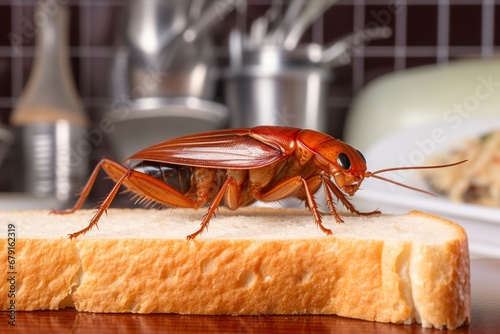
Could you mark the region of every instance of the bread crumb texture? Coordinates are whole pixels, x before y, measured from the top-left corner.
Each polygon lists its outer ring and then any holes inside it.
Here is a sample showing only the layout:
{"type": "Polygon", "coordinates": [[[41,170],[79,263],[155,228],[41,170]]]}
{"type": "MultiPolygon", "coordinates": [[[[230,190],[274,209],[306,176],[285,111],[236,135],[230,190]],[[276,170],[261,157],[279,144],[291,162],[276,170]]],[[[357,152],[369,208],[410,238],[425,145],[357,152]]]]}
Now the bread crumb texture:
{"type": "MultiPolygon", "coordinates": [[[[331,314],[374,321],[411,324],[416,322],[428,327],[453,329],[470,321],[470,283],[469,258],[466,234],[460,226],[446,220],[416,211],[403,215],[383,215],[368,217],[344,216],[345,224],[337,224],[332,216],[325,215],[324,223],[334,234],[328,237],[316,227],[309,212],[302,210],[249,208],[232,212],[223,210],[212,220],[210,228],[193,241],[186,241],[184,237],[197,230],[204,212],[200,210],[172,210],[112,209],[100,220],[98,228],[75,240],[70,240],[65,236],[86,226],[93,211],[83,210],[71,215],[50,215],[45,211],[9,211],[2,213],[2,234],[0,240],[2,254],[8,254],[7,224],[15,225],[15,301],[17,310],[35,310],[74,307],[79,311],[108,312],[253,315],[258,314],[331,314]]],[[[2,261],[0,296],[7,296],[10,290],[8,261],[2,261]]],[[[2,310],[7,308],[10,299],[2,297],[2,310]]]]}

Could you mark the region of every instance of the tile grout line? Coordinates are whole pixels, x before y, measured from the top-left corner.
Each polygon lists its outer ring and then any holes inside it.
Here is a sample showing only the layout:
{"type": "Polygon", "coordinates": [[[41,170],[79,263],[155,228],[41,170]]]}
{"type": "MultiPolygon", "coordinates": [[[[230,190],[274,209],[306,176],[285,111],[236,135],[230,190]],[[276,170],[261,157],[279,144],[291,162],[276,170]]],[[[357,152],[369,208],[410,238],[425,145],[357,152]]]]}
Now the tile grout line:
{"type": "Polygon", "coordinates": [[[438,3],[437,34],[437,50],[436,59],[437,63],[445,63],[449,61],[450,54],[449,49],[450,18],[450,5],[449,0],[443,0],[438,3]]]}
{"type": "Polygon", "coordinates": [[[402,70],[406,68],[407,46],[407,15],[408,7],[407,0],[401,0],[398,4],[403,7],[395,13],[395,25],[394,38],[395,42],[394,49],[394,71],[402,70]]]}
{"type": "MultiPolygon", "coordinates": [[[[351,54],[352,76],[352,84],[351,93],[352,97],[363,85],[364,81],[364,70],[365,52],[365,48],[359,48],[358,52],[357,52],[355,57],[351,54]]],[[[365,8],[366,10],[365,0],[355,0],[353,7],[353,31],[356,29],[363,29],[365,20],[365,8]]]]}
{"type": "MultiPolygon", "coordinates": [[[[23,67],[23,63],[24,57],[22,57],[23,49],[22,45],[19,46],[17,50],[18,53],[16,55],[16,47],[12,43],[11,39],[10,52],[12,65],[11,86],[11,109],[15,106],[17,99],[21,93],[23,89],[23,78],[24,74],[23,67]]],[[[24,7],[20,6],[12,6],[11,9],[11,33],[22,37],[23,39],[22,24],[22,15],[24,7]]],[[[10,1],[14,4],[15,0],[10,1]]]]}
{"type": "Polygon", "coordinates": [[[91,58],[93,54],[93,48],[91,45],[91,18],[90,11],[92,7],[89,0],[79,0],[79,33],[80,45],[84,44],[83,51],[83,55],[79,56],[80,61],[79,64],[79,84],[81,91],[80,93],[86,109],[90,107],[88,102],[90,94],[91,79],[90,74],[90,69],[92,66],[91,58]]]}
{"type": "MultiPolygon", "coordinates": [[[[112,58],[114,54],[112,47],[103,47],[97,46],[89,47],[84,46],[80,47],[74,47],[70,48],[70,53],[71,57],[100,57],[104,58],[108,57],[112,58]]],[[[407,57],[429,57],[436,56],[438,47],[434,45],[423,45],[419,46],[404,46],[407,57]]],[[[396,47],[390,46],[372,46],[368,45],[363,48],[365,58],[366,57],[389,57],[394,55],[396,47]]],[[[478,45],[470,46],[464,45],[466,46],[447,46],[450,56],[455,56],[467,53],[480,53],[482,46],[478,45]]],[[[22,55],[14,55],[18,58],[29,58],[34,56],[34,47],[23,47],[23,51],[22,55]]],[[[12,54],[12,47],[0,46],[0,57],[10,57],[12,54]]],[[[215,50],[221,57],[227,55],[227,47],[216,47],[215,50]]],[[[500,51],[500,46],[491,45],[486,48],[498,52],[500,51]]],[[[360,51],[356,51],[356,55],[358,55],[360,51]]]]}
{"type": "Polygon", "coordinates": [[[482,16],[481,39],[481,56],[490,58],[494,56],[494,38],[495,30],[494,32],[495,23],[495,19],[494,0],[482,0],[482,16]]]}

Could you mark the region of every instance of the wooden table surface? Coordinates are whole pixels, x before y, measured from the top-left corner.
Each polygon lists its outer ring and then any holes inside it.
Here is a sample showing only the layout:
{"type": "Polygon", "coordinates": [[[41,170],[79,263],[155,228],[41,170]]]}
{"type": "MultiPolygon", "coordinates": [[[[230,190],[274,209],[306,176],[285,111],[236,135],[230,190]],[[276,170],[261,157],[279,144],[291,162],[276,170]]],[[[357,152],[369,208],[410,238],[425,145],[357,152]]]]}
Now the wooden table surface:
{"type": "Polygon", "coordinates": [[[1,312],[2,320],[0,324],[0,333],[10,333],[14,332],[25,333],[82,333],[86,332],[107,333],[153,333],[157,332],[176,333],[297,333],[305,332],[310,333],[395,333],[500,333],[500,260],[471,260],[472,302],[471,325],[461,327],[453,331],[429,329],[423,328],[419,325],[410,326],[379,323],[345,318],[334,316],[193,316],[154,314],[149,315],[127,314],[103,314],[81,313],[71,309],[52,311],[16,312],[16,328],[7,325],[7,313],[1,312]]]}

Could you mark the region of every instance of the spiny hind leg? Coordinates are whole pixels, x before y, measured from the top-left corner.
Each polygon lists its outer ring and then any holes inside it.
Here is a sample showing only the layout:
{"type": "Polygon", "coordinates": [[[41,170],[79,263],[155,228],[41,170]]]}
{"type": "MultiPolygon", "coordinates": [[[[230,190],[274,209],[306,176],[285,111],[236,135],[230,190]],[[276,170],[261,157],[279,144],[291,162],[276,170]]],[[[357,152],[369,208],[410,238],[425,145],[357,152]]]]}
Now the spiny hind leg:
{"type": "Polygon", "coordinates": [[[83,189],[79,199],[72,209],[65,211],[53,211],[53,213],[60,214],[71,213],[81,208],[93,185],[100,169],[102,168],[110,178],[116,182],[112,189],[100,205],[87,227],[77,232],[70,235],[70,238],[74,238],[87,232],[95,226],[96,226],[101,216],[106,212],[119,190],[121,185],[125,185],[129,190],[146,199],[171,206],[189,208],[195,208],[203,205],[205,198],[198,201],[191,200],[168,185],[146,174],[132,170],[110,159],[103,159],[96,167],[89,180],[83,189]]]}
{"type": "Polygon", "coordinates": [[[79,231],[69,235],[70,238],[75,238],[89,231],[92,227],[97,226],[97,223],[102,215],[106,211],[119,189],[124,180],[128,175],[128,169],[115,161],[105,158],[100,161],[93,171],[87,182],[80,193],[79,198],[72,208],[65,210],[52,210],[50,214],[70,214],[80,209],[81,209],[93,186],[101,168],[105,170],[108,174],[109,166],[114,166],[114,169],[120,172],[121,174],[115,172],[116,180],[115,178],[116,183],[96,212],[87,227],[79,231]]]}
{"type": "Polygon", "coordinates": [[[84,234],[90,230],[95,226],[97,226],[97,224],[102,215],[102,214],[106,212],[121,186],[124,180],[129,176],[126,171],[122,176],[117,182],[101,204],[99,206],[97,210],[89,223],[89,225],[81,230],[71,234],[68,237],[72,239],[84,234]]]}

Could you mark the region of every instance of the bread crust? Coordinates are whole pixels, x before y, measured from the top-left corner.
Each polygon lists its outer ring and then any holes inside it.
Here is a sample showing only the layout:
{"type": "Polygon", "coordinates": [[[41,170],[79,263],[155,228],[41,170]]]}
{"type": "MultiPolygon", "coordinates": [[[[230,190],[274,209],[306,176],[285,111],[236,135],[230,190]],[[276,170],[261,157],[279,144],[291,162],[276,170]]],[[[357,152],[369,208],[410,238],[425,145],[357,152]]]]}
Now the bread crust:
{"type": "MultiPolygon", "coordinates": [[[[159,211],[135,209],[131,210],[113,209],[100,223],[100,228],[72,241],[64,237],[86,223],[93,213],[87,209],[68,216],[48,216],[46,212],[7,212],[8,220],[15,223],[19,234],[16,247],[19,288],[16,295],[17,310],[56,309],[69,305],[80,311],[95,312],[175,313],[186,314],[331,314],[374,321],[410,324],[416,322],[428,327],[453,329],[470,321],[470,276],[467,236],[459,225],[441,218],[415,211],[402,215],[384,215],[367,218],[345,216],[346,224],[335,224],[332,216],[324,219],[333,231],[333,236],[326,236],[313,225],[310,213],[302,210],[264,209],[249,208],[234,212],[224,211],[213,221],[209,231],[189,243],[183,238],[198,226],[202,212],[190,210],[159,211]],[[41,233],[27,233],[33,220],[43,221],[41,233]],[[434,235],[427,242],[425,226],[436,229],[445,236],[434,235]]],[[[6,239],[0,239],[0,248],[6,253],[6,239]]],[[[0,294],[7,295],[4,285],[0,286],[0,294]]]]}

